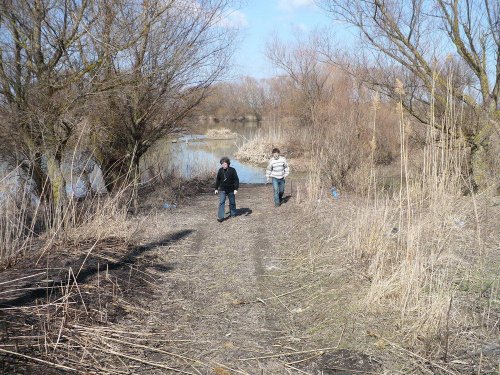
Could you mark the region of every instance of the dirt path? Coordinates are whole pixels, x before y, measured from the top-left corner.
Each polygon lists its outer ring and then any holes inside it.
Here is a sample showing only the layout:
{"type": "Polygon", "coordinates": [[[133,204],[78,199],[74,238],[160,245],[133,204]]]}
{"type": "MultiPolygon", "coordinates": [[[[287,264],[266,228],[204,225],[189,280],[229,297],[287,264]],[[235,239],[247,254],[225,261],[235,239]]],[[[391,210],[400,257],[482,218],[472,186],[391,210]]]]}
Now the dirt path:
{"type": "MultiPolygon", "coordinates": [[[[303,237],[303,229],[297,230],[307,221],[315,221],[314,217],[305,219],[291,200],[278,208],[274,208],[271,185],[259,186],[242,186],[237,195],[238,216],[219,223],[216,219],[218,198],[208,193],[197,196],[188,204],[174,210],[159,212],[143,234],[143,242],[164,244],[150,251],[159,260],[147,270],[155,275],[156,293],[143,307],[145,314],[133,314],[115,328],[124,331],[141,330],[143,339],[149,334],[161,340],[148,342],[148,347],[155,346],[155,350],[145,349],[142,354],[145,360],[157,364],[166,364],[177,372],[200,374],[331,374],[353,373],[341,370],[348,366],[356,371],[374,369],[368,357],[359,357],[356,352],[340,351],[332,357],[334,343],[323,344],[309,340],[304,325],[296,315],[307,303],[308,285],[301,284],[301,279],[289,274],[290,269],[289,258],[298,248],[310,245],[312,240],[303,237]],[[324,361],[329,359],[342,366],[330,371],[315,358],[324,361]]],[[[165,372],[153,366],[140,366],[138,372],[150,374],[165,372]]]]}
{"type": "MultiPolygon", "coordinates": [[[[180,241],[154,249],[161,260],[172,265],[170,272],[158,273],[161,287],[149,312],[148,321],[153,331],[162,331],[166,339],[187,341],[177,343],[179,354],[196,362],[156,353],[148,355],[150,359],[156,361],[168,360],[170,364],[198,370],[202,373],[237,373],[286,373],[283,363],[273,357],[282,345],[282,338],[288,333],[277,316],[276,303],[281,304],[273,285],[273,271],[280,268],[273,256],[287,232],[280,218],[290,214],[291,204],[286,204],[274,209],[270,187],[241,187],[237,196],[238,216],[220,223],[216,221],[217,198],[204,195],[198,197],[188,206],[159,214],[152,232],[158,234],[158,229],[165,228],[164,236],[172,235],[172,231],[190,230],[190,234],[180,241]]],[[[151,239],[151,234],[144,233],[145,238],[151,239]]],[[[287,309],[283,304],[280,309],[287,309]]]]}
{"type": "MultiPolygon", "coordinates": [[[[209,192],[194,197],[172,210],[163,210],[158,190],[146,201],[149,211],[127,218],[121,227],[111,218],[109,228],[74,235],[74,239],[54,243],[41,257],[36,253],[20,258],[16,264],[0,273],[0,372],[12,374],[53,374],[70,373],[93,374],[309,374],[313,375],[342,374],[470,373],[475,364],[456,363],[457,372],[445,370],[443,362],[433,363],[391,341],[398,319],[397,312],[365,304],[370,281],[362,261],[349,254],[348,234],[353,230],[353,218],[360,209],[359,198],[345,194],[338,201],[325,194],[312,208],[294,196],[279,208],[274,208],[271,186],[242,186],[237,197],[238,216],[220,223],[216,219],[218,197],[209,192]]],[[[497,366],[495,346],[478,358],[478,366],[497,366]]],[[[498,220],[491,220],[488,238],[492,250],[497,243],[494,230],[498,220]]],[[[463,238],[475,238],[475,226],[470,225],[462,234],[463,238]]],[[[498,203],[485,208],[497,213],[498,203]]]]}
{"type": "MultiPolygon", "coordinates": [[[[134,374],[327,374],[380,373],[371,358],[354,349],[366,338],[366,327],[356,322],[348,308],[348,298],[356,299],[356,282],[346,282],[351,275],[334,257],[321,255],[321,247],[332,238],[332,222],[316,219],[317,211],[306,214],[292,199],[278,208],[273,207],[272,186],[241,186],[237,196],[238,215],[221,223],[216,220],[218,197],[210,193],[201,194],[172,210],[156,209],[133,218],[129,226],[143,229],[126,244],[120,237],[82,243],[80,250],[70,247],[66,256],[61,250],[45,263],[52,264],[51,272],[37,277],[55,280],[76,309],[69,313],[53,313],[63,321],[51,318],[51,333],[43,333],[44,337],[56,342],[52,361],[67,364],[84,373],[95,373],[134,374]],[[68,265],[77,271],[81,264],[86,266],[75,278],[79,287],[68,290],[74,279],[63,278],[68,265]],[[65,353],[58,341],[66,343],[74,342],[79,351],[65,353]],[[352,285],[348,294],[326,283],[329,278],[337,285],[352,285]],[[342,339],[351,349],[337,349],[342,339]]],[[[35,305],[37,301],[57,301],[60,293],[48,298],[43,290],[30,292],[38,286],[27,283],[16,295],[3,302],[7,309],[22,304],[35,305]]],[[[18,357],[6,355],[0,362],[16,373],[36,372],[45,366],[36,361],[29,371],[20,370],[18,357]]],[[[333,207],[340,212],[334,216],[339,220],[341,211],[347,212],[348,200],[344,199],[333,207]]],[[[6,330],[5,337],[14,343],[7,347],[15,347],[19,332],[6,330]]],[[[9,317],[13,327],[32,318],[14,315],[9,317]]],[[[25,272],[20,268],[2,274],[8,279],[25,272]]],[[[31,346],[41,348],[38,336],[33,336],[31,346]]],[[[29,260],[23,265],[29,269],[29,260]]]]}

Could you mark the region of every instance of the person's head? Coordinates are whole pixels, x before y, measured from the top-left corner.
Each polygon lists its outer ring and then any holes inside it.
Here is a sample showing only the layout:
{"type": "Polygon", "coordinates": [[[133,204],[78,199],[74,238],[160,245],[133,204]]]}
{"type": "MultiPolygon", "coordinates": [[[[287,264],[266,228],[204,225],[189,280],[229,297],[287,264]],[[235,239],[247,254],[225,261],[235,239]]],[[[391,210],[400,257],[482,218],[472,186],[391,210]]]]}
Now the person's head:
{"type": "Polygon", "coordinates": [[[273,148],[272,153],[273,157],[276,159],[278,159],[280,155],[280,150],[277,148],[273,148]]]}
{"type": "Polygon", "coordinates": [[[221,158],[220,161],[221,166],[225,169],[227,169],[230,164],[230,159],[227,157],[225,156],[221,158]]]}

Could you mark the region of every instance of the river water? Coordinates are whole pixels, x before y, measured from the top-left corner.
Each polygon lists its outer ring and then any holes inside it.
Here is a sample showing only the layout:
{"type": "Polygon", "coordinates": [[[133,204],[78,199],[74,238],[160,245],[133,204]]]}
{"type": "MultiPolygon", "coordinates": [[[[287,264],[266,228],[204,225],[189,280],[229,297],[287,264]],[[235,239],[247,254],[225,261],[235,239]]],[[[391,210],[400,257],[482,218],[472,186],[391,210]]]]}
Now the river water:
{"type": "MultiPolygon", "coordinates": [[[[145,156],[143,166],[145,170],[152,159],[156,162],[161,161],[161,167],[167,176],[168,171],[174,169],[184,177],[189,178],[211,174],[215,177],[217,171],[220,166],[219,161],[222,156],[228,156],[231,160],[231,166],[236,169],[241,183],[265,183],[265,166],[256,166],[240,162],[234,158],[239,146],[255,136],[260,127],[259,123],[249,122],[247,123],[201,123],[191,126],[190,132],[177,139],[167,139],[158,141],[145,156]],[[234,139],[210,139],[205,136],[208,130],[226,128],[237,135],[234,139]]],[[[66,188],[68,196],[81,197],[87,194],[87,185],[75,172],[75,161],[66,161],[63,165],[63,172],[68,182],[66,188]],[[73,166],[73,173],[70,172],[73,166]]],[[[5,163],[0,163],[0,203],[4,198],[6,194],[13,194],[21,188],[22,184],[18,174],[19,170],[5,174],[9,170],[5,163]]],[[[96,164],[89,176],[90,184],[93,191],[106,192],[100,168],[96,164]]],[[[144,173],[142,180],[147,181],[149,177],[144,173]]],[[[37,198],[33,196],[32,200],[37,198]]]]}
{"type": "Polygon", "coordinates": [[[265,183],[265,166],[256,166],[240,162],[234,158],[239,146],[247,140],[252,139],[260,128],[260,124],[256,123],[232,123],[222,124],[205,123],[194,126],[190,133],[183,136],[173,142],[172,140],[166,140],[158,142],[153,151],[156,158],[165,160],[165,166],[166,170],[173,168],[180,172],[183,176],[188,178],[209,173],[215,174],[220,167],[219,161],[222,156],[228,156],[231,160],[231,166],[235,168],[237,172],[241,183],[265,183]],[[232,132],[237,134],[237,138],[227,139],[209,139],[205,135],[209,129],[217,129],[219,128],[227,128],[232,132]]]}

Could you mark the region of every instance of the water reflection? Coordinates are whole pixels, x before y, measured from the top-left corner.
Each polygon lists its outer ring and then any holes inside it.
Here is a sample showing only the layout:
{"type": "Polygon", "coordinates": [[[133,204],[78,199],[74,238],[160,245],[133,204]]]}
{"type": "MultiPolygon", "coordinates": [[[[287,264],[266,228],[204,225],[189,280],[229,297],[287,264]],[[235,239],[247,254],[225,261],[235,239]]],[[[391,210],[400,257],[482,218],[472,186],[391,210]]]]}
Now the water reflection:
{"type": "MultiPolygon", "coordinates": [[[[148,163],[161,161],[163,169],[167,171],[173,168],[178,169],[187,178],[199,175],[204,175],[208,172],[213,174],[214,178],[217,171],[220,166],[219,161],[222,156],[228,156],[231,160],[231,166],[235,168],[242,183],[265,183],[265,166],[259,167],[239,162],[234,156],[239,146],[246,140],[252,139],[260,127],[259,123],[230,123],[226,124],[208,123],[200,123],[192,127],[191,133],[183,136],[175,144],[170,140],[159,141],[152,149],[150,154],[155,156],[144,161],[147,170],[148,163]],[[223,140],[207,139],[205,135],[208,129],[229,128],[232,132],[237,134],[236,138],[223,140]]],[[[87,194],[89,188],[97,192],[105,192],[106,190],[101,170],[88,153],[84,152],[76,152],[67,156],[62,166],[62,170],[67,182],[66,191],[69,197],[82,197],[87,194]]],[[[6,163],[0,163],[0,202],[4,201],[7,194],[14,194],[24,187],[23,179],[20,175],[20,169],[8,174],[9,169],[6,163]]],[[[34,198],[33,187],[28,187],[34,198]]],[[[147,176],[143,176],[143,180],[147,181],[147,176]]]]}
{"type": "Polygon", "coordinates": [[[162,160],[166,160],[166,170],[176,166],[184,176],[189,178],[208,171],[213,172],[214,176],[220,166],[219,161],[222,156],[228,156],[231,160],[231,166],[236,168],[241,183],[265,183],[265,166],[256,166],[242,163],[233,158],[238,148],[245,140],[253,138],[259,127],[257,123],[233,124],[222,125],[205,123],[195,127],[192,131],[193,133],[182,137],[175,143],[166,140],[158,143],[155,152],[162,160]],[[237,134],[237,138],[220,140],[218,139],[207,139],[204,135],[209,129],[227,127],[233,132],[237,134]]]}

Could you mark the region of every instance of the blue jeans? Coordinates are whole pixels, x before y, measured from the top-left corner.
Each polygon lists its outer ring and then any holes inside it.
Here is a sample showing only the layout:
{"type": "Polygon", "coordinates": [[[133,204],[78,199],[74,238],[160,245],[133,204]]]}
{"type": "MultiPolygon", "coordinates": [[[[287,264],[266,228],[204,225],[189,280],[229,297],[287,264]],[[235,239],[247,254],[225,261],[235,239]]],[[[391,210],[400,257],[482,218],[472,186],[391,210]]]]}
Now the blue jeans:
{"type": "Polygon", "coordinates": [[[272,177],[272,181],[274,192],[274,200],[275,206],[279,206],[281,203],[285,190],[285,180],[284,178],[280,179],[272,177]]]}
{"type": "Polygon", "coordinates": [[[233,191],[229,192],[226,192],[222,190],[219,192],[220,202],[219,200],[218,217],[220,219],[224,219],[225,215],[225,205],[226,197],[227,195],[229,199],[230,213],[231,217],[236,216],[236,208],[235,195],[233,191]]]}

